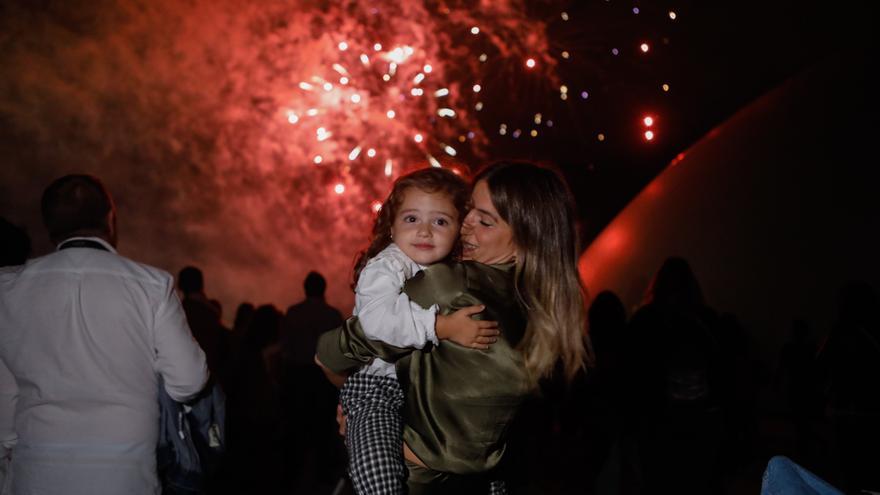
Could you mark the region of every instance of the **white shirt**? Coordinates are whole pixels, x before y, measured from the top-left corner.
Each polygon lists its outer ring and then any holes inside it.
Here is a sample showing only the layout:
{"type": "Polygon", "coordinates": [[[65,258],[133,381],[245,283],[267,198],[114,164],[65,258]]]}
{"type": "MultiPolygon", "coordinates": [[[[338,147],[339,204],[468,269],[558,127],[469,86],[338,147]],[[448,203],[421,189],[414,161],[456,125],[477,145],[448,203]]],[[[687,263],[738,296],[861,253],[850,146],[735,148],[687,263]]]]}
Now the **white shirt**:
{"type": "MultiPolygon", "coordinates": [[[[370,339],[379,340],[398,347],[422,348],[430,341],[437,346],[438,342],[435,331],[436,314],[438,309],[436,305],[426,309],[413,302],[402,291],[405,282],[424,267],[411,260],[396,244],[392,243],[370,260],[361,271],[356,287],[354,315],[358,317],[365,335],[370,339]]],[[[395,378],[394,364],[375,358],[372,363],[362,370],[367,373],[395,378]]]]}
{"type": "Polygon", "coordinates": [[[193,339],[174,288],[173,277],[167,272],[123,258],[101,238],[86,238],[102,244],[108,251],[85,247],[66,248],[33,260],[22,266],[0,269],[0,436],[5,452],[12,448],[5,494],[62,493],[69,495],[159,494],[155,454],[159,423],[157,373],[163,376],[170,397],[185,401],[203,388],[208,376],[204,353],[193,339]]]}

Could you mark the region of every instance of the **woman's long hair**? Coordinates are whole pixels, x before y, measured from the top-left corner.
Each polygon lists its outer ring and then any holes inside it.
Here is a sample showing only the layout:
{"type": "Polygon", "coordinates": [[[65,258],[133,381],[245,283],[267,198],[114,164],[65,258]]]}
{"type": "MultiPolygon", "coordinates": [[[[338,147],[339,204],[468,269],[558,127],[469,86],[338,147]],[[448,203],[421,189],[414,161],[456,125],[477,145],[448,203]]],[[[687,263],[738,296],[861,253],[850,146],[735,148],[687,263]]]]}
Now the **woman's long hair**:
{"type": "Polygon", "coordinates": [[[551,375],[558,360],[566,377],[570,379],[593,359],[585,332],[585,291],[577,271],[577,248],[573,197],[562,178],[553,171],[534,164],[522,162],[498,162],[478,173],[473,182],[486,181],[492,202],[502,219],[510,225],[516,247],[516,292],[528,315],[526,333],[520,344],[530,378],[535,381],[551,375]]]}
{"type": "Polygon", "coordinates": [[[417,170],[400,177],[395,181],[389,194],[381,206],[372,229],[369,246],[357,254],[355,262],[352,287],[354,291],[361,272],[369,260],[392,243],[391,228],[408,189],[414,187],[428,193],[442,192],[449,195],[459,215],[458,222],[462,221],[467,210],[467,205],[470,199],[470,187],[463,179],[448,169],[431,167],[417,170]]]}

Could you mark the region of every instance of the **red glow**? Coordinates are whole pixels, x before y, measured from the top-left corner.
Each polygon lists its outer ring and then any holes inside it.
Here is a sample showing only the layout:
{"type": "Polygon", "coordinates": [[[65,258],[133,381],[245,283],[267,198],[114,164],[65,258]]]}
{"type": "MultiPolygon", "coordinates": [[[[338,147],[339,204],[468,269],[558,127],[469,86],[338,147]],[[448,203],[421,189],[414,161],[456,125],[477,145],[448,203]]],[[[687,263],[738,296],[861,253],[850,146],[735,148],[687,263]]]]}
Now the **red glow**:
{"type": "Polygon", "coordinates": [[[683,153],[679,153],[673,160],[672,159],[671,166],[675,166],[683,160],[685,156],[685,152],[681,152],[683,153]]]}
{"type": "Polygon", "coordinates": [[[337,184],[336,184],[334,188],[334,192],[341,195],[342,194],[345,192],[345,187],[343,184],[339,183],[337,184]]]}
{"type": "Polygon", "coordinates": [[[457,166],[450,166],[452,167],[448,167],[452,172],[459,176],[466,177],[461,169],[457,166]]]}
{"type": "Polygon", "coordinates": [[[643,119],[643,122],[646,127],[650,127],[652,126],[654,122],[653,117],[649,116],[645,116],[643,119]]]}
{"type": "Polygon", "coordinates": [[[531,69],[532,68],[534,68],[536,64],[535,60],[532,58],[530,58],[526,60],[526,66],[531,69]]]}
{"type": "Polygon", "coordinates": [[[647,141],[650,141],[654,139],[654,132],[650,130],[646,131],[645,130],[644,136],[647,141]]]}

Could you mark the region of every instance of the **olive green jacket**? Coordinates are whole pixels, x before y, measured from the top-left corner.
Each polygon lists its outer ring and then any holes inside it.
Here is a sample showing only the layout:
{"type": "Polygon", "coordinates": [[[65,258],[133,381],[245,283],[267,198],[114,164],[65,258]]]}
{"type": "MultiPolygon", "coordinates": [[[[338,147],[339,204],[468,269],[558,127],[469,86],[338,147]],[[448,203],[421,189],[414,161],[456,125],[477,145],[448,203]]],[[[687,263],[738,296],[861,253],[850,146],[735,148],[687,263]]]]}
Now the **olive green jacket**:
{"type": "Polygon", "coordinates": [[[528,381],[522,354],[516,347],[525,332],[526,317],[514,291],[514,264],[487,265],[469,262],[433,264],[408,281],[403,290],[412,300],[425,308],[438,303],[441,313],[446,315],[468,306],[484,304],[487,309],[474,317],[499,322],[500,339],[487,350],[475,350],[444,340],[437,346],[429,345],[422,349],[403,349],[366,338],[355,316],[348,320],[342,327],[326,333],[320,338],[317,353],[322,363],[332,370],[340,373],[364,364],[377,357],[397,364],[397,376],[406,395],[404,409],[404,440],[411,449],[431,470],[456,474],[486,473],[496,467],[505,452],[508,427],[522,402],[533,390],[528,381]]]}

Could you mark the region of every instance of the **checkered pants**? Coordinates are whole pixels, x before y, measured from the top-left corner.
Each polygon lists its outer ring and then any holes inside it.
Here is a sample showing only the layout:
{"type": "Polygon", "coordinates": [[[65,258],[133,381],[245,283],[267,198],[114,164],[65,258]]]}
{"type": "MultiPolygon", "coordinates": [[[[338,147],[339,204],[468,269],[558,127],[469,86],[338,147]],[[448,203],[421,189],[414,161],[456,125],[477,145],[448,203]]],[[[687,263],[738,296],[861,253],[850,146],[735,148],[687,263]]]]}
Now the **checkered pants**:
{"type": "Polygon", "coordinates": [[[396,495],[405,493],[407,473],[403,457],[402,420],[400,411],[404,398],[403,391],[396,379],[358,372],[347,379],[340,393],[340,401],[347,416],[345,442],[349,456],[349,474],[357,495],[396,495]]]}
{"type": "MultiPolygon", "coordinates": [[[[397,495],[406,493],[407,470],[404,462],[402,430],[403,426],[400,410],[404,401],[404,394],[397,379],[358,372],[347,379],[340,392],[340,402],[347,417],[345,442],[349,456],[349,475],[356,493],[360,495],[397,495]]],[[[507,495],[506,484],[500,480],[490,482],[488,489],[489,495],[507,495]]]]}
{"type": "Polygon", "coordinates": [[[489,495],[506,495],[508,494],[505,482],[501,480],[495,480],[490,482],[489,489],[489,495]]]}

